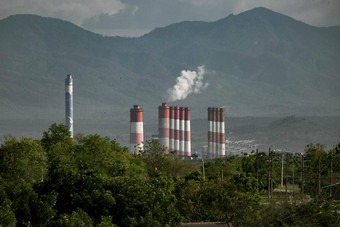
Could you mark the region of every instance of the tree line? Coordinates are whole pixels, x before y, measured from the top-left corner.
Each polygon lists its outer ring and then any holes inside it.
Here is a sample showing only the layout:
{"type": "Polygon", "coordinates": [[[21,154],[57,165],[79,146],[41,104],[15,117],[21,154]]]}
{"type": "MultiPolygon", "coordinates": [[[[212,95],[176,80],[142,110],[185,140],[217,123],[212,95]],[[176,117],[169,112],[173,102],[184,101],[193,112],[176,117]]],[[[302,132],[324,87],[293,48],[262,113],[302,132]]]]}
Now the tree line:
{"type": "MultiPolygon", "coordinates": [[[[5,226],[179,226],[184,222],[207,221],[216,221],[231,222],[236,226],[263,226],[292,225],[335,226],[339,224],[338,208],[332,199],[339,199],[339,187],[332,187],[333,192],[331,196],[327,192],[328,188],[321,191],[315,191],[332,181],[325,177],[330,174],[328,164],[332,160],[333,184],[339,181],[340,165],[340,144],[327,153],[321,145],[307,145],[305,153],[306,160],[310,160],[305,170],[307,176],[304,185],[304,191],[313,199],[305,202],[265,202],[262,195],[268,188],[268,170],[270,166],[269,157],[279,160],[279,155],[260,152],[255,155],[234,156],[210,161],[203,164],[199,161],[181,161],[173,153],[165,154],[165,148],[156,141],[145,141],[144,150],[138,154],[133,154],[115,140],[97,135],[79,135],[73,139],[64,125],[52,124],[39,141],[24,137],[20,139],[5,138],[0,147],[0,225],[5,226]],[[315,173],[321,176],[321,187],[315,187],[315,173]]],[[[273,188],[277,187],[278,173],[281,168],[274,160],[273,171],[273,188]]],[[[290,164],[287,170],[298,172],[300,162],[297,156],[291,159],[296,163],[294,171],[290,164]]]]}

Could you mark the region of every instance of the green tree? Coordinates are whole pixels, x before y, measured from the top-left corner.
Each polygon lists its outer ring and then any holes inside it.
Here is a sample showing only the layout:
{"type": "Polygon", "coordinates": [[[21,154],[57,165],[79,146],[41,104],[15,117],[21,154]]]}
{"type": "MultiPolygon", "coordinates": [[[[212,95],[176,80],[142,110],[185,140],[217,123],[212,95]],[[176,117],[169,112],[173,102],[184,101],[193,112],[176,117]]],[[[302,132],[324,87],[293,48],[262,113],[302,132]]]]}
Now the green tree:
{"type": "Polygon", "coordinates": [[[144,144],[144,150],[140,154],[140,155],[146,164],[148,172],[148,176],[152,178],[159,175],[168,176],[177,176],[184,177],[188,174],[193,171],[198,170],[198,166],[192,163],[184,161],[178,159],[174,153],[167,153],[166,148],[159,143],[159,141],[154,140],[152,141],[146,141],[144,144]]]}
{"type": "Polygon", "coordinates": [[[74,211],[70,214],[62,214],[57,223],[58,226],[73,227],[84,227],[93,226],[93,220],[88,215],[88,214],[81,209],[76,209],[78,210],[74,211]]]}
{"type": "Polygon", "coordinates": [[[18,184],[5,185],[4,189],[6,194],[9,200],[11,201],[10,206],[12,211],[14,211],[17,223],[18,226],[26,225],[48,225],[54,217],[56,212],[53,208],[56,201],[56,193],[53,192],[48,194],[39,194],[30,183],[20,183],[18,184]]]}
{"type": "Polygon", "coordinates": [[[329,164],[327,158],[327,154],[324,149],[324,145],[319,144],[313,145],[315,144],[307,144],[305,151],[305,158],[306,162],[305,169],[305,192],[306,192],[315,198],[320,198],[322,192],[321,189],[323,185],[323,181],[325,180],[325,176],[328,174],[329,164]],[[320,187],[319,185],[320,182],[320,187]]]}
{"type": "Polygon", "coordinates": [[[176,190],[176,195],[178,200],[177,207],[185,220],[186,222],[199,221],[231,221],[239,226],[240,225],[248,225],[257,219],[260,215],[261,208],[260,201],[257,191],[257,185],[256,180],[252,176],[248,176],[244,173],[236,174],[226,179],[222,182],[214,179],[206,181],[187,180],[187,181],[179,183],[176,190]]]}
{"type": "Polygon", "coordinates": [[[57,211],[57,216],[64,214],[70,214],[80,208],[88,214],[94,221],[96,223],[100,222],[102,216],[109,216],[110,211],[115,203],[115,199],[109,189],[110,181],[106,177],[92,169],[86,163],[79,161],[77,169],[72,170],[58,169],[51,171],[48,179],[41,184],[39,190],[39,194],[46,194],[56,192],[56,202],[54,207],[57,211]]]}
{"type": "Polygon", "coordinates": [[[265,215],[262,215],[262,220],[257,221],[256,226],[321,226],[338,226],[340,217],[333,203],[328,201],[316,201],[315,200],[305,203],[272,203],[266,206],[264,211],[265,215]]]}
{"type": "Polygon", "coordinates": [[[328,194],[334,199],[340,199],[340,151],[340,143],[332,149],[330,150],[329,150],[328,154],[327,161],[329,164],[329,182],[328,189],[324,190],[331,193],[328,194]]]}
{"type": "Polygon", "coordinates": [[[146,176],[146,170],[144,161],[136,155],[131,154],[127,149],[123,148],[114,140],[112,141],[108,138],[103,138],[96,134],[97,135],[90,135],[83,137],[79,144],[76,147],[75,155],[76,159],[89,164],[92,168],[102,173],[113,177],[118,176],[131,176],[145,178],[146,176]]]}
{"type": "Polygon", "coordinates": [[[1,185],[0,188],[0,225],[7,226],[16,226],[16,221],[15,214],[12,209],[11,206],[12,203],[9,198],[8,198],[4,189],[1,185]]]}
{"type": "Polygon", "coordinates": [[[101,222],[95,226],[98,227],[116,227],[116,225],[112,223],[113,221],[111,216],[103,216],[101,222]]]}
{"type": "MultiPolygon", "coordinates": [[[[229,164],[226,160],[222,159],[215,159],[217,160],[206,162],[205,165],[205,172],[206,178],[211,179],[217,179],[222,180],[231,176],[236,172],[234,168],[230,165],[229,164]]],[[[234,160],[236,164],[236,159],[234,159],[234,160]]]]}
{"type": "Polygon", "coordinates": [[[46,151],[49,151],[53,145],[59,142],[68,143],[74,143],[70,133],[67,127],[68,126],[66,126],[62,124],[57,125],[56,122],[49,127],[48,131],[44,131],[43,134],[41,141],[42,144],[46,151]]]}
{"type": "Polygon", "coordinates": [[[180,215],[177,209],[175,209],[176,199],[173,192],[175,188],[174,182],[169,177],[156,177],[151,181],[147,181],[136,178],[126,177],[117,177],[113,179],[111,190],[116,201],[116,203],[111,211],[112,216],[115,224],[119,226],[179,226],[181,219],[180,215]]]}
{"type": "Polygon", "coordinates": [[[2,180],[8,183],[23,183],[21,182],[32,183],[37,182],[42,180],[47,171],[47,158],[46,154],[41,145],[39,141],[37,141],[23,137],[20,141],[13,139],[7,140],[1,145],[0,150],[0,181],[2,180]]]}

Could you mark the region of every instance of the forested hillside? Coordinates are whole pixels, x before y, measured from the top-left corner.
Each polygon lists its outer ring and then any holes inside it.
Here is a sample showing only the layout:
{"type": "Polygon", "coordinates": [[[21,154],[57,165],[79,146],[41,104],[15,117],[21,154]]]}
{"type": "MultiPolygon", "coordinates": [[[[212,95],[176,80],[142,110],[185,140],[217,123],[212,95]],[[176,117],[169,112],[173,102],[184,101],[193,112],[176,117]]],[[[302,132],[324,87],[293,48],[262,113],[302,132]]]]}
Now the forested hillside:
{"type": "Polygon", "coordinates": [[[63,85],[66,74],[70,73],[74,76],[75,104],[75,119],[106,118],[116,121],[124,119],[123,115],[132,105],[137,103],[145,107],[147,121],[157,115],[154,110],[165,98],[166,90],[174,85],[176,78],[182,70],[196,70],[198,66],[205,65],[208,72],[204,80],[209,83],[208,88],[200,94],[191,95],[185,100],[173,104],[190,106],[198,117],[204,117],[207,106],[226,106],[228,116],[265,116],[308,115],[340,115],[340,99],[338,88],[340,81],[339,73],[340,45],[340,27],[323,28],[310,26],[283,15],[264,8],[257,8],[237,15],[232,15],[215,22],[184,22],[157,29],[139,38],[104,37],[84,30],[66,21],[32,15],[14,15],[0,21],[0,90],[1,118],[22,119],[31,119],[37,116],[42,119],[54,120],[63,118],[63,85]]]}

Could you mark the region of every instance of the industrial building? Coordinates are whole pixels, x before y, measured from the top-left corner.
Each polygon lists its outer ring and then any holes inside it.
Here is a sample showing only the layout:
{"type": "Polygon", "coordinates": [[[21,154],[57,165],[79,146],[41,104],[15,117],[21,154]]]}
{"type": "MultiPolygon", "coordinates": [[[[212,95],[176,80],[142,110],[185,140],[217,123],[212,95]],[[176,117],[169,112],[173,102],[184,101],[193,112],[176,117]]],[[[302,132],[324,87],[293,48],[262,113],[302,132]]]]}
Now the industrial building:
{"type": "Polygon", "coordinates": [[[219,108],[209,107],[208,110],[208,149],[209,157],[210,159],[221,158],[225,157],[225,131],[224,112],[224,108],[219,108]]]}
{"type": "Polygon", "coordinates": [[[191,140],[190,117],[190,107],[181,107],[171,106],[169,107],[166,103],[162,103],[159,107],[159,118],[158,122],[159,134],[159,140],[162,145],[167,149],[167,152],[171,151],[176,153],[180,157],[191,157],[191,140]]]}
{"type": "Polygon", "coordinates": [[[130,151],[133,153],[138,153],[138,152],[143,150],[144,135],[143,134],[143,109],[138,105],[134,105],[132,109],[130,109],[130,151]]]}
{"type": "MultiPolygon", "coordinates": [[[[166,153],[172,152],[182,159],[191,157],[191,134],[190,111],[189,107],[168,106],[165,102],[158,109],[158,140],[166,149],[166,153]]],[[[226,154],[225,141],[225,133],[224,108],[208,107],[208,140],[207,151],[209,159],[224,158],[226,154]]],[[[133,154],[143,150],[144,135],[143,122],[143,110],[139,105],[135,105],[130,110],[130,150],[133,154]]],[[[72,137],[74,136],[73,121],[73,80],[71,75],[67,75],[65,82],[65,123],[72,137]]]]}
{"type": "Polygon", "coordinates": [[[65,124],[70,132],[71,136],[72,138],[74,134],[73,123],[73,80],[71,75],[70,74],[66,76],[65,83],[65,124]]]}

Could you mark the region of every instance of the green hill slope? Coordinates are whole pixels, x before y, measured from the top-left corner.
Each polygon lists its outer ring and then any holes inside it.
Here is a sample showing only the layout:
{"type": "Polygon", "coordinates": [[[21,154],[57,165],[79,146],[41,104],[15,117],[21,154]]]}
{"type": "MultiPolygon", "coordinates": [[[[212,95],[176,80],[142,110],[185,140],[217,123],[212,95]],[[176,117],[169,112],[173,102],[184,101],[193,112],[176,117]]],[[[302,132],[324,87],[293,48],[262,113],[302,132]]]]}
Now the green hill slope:
{"type": "Polygon", "coordinates": [[[195,70],[197,66],[204,65],[211,73],[204,78],[210,86],[200,94],[191,95],[186,100],[170,103],[176,105],[187,105],[191,107],[193,118],[205,117],[207,106],[225,106],[229,116],[252,116],[319,115],[340,115],[340,95],[338,88],[340,81],[340,27],[319,28],[308,25],[264,8],[258,8],[236,15],[232,15],[215,22],[184,22],[157,29],[139,38],[104,37],[87,31],[63,20],[30,15],[14,15],[0,21],[0,119],[33,119],[62,120],[64,116],[64,78],[69,72],[74,76],[75,106],[75,119],[107,119],[113,121],[128,121],[128,111],[132,105],[138,103],[144,107],[146,121],[156,121],[157,107],[164,98],[168,88],[172,87],[181,70],[195,70]]]}

